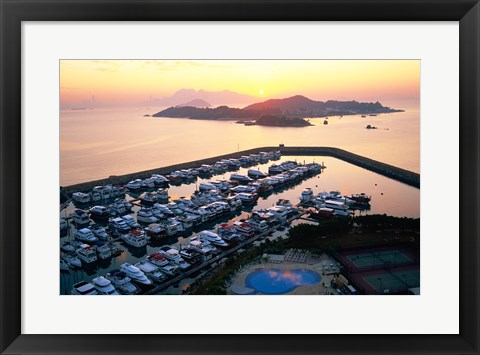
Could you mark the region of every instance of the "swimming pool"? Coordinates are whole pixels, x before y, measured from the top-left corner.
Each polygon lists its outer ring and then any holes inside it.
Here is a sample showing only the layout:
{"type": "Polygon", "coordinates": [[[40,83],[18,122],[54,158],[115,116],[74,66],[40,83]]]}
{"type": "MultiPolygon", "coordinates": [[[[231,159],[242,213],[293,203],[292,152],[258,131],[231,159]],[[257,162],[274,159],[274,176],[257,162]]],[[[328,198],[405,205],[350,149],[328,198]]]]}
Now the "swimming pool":
{"type": "Polygon", "coordinates": [[[248,275],[245,280],[245,284],[246,286],[254,289],[263,294],[274,295],[288,293],[301,286],[314,285],[318,284],[322,277],[317,273],[313,271],[304,269],[287,270],[275,269],[262,269],[253,272],[248,275]]]}

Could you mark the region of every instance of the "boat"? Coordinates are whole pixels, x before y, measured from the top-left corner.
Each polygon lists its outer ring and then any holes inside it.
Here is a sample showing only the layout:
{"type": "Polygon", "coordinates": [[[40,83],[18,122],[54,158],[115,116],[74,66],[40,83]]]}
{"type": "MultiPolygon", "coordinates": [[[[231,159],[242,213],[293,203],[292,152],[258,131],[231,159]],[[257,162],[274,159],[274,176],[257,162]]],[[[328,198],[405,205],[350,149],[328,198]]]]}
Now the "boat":
{"type": "Polygon", "coordinates": [[[74,201],[82,204],[86,204],[90,202],[91,198],[90,194],[85,193],[81,192],[74,192],[72,195],[73,202],[74,201]]]}
{"type": "Polygon", "coordinates": [[[69,271],[70,269],[69,265],[65,260],[61,259],[60,260],[60,270],[63,271],[69,271]]]}
{"type": "Polygon", "coordinates": [[[255,232],[253,228],[246,222],[237,221],[233,223],[233,224],[237,232],[244,237],[248,238],[253,236],[255,232]]]}
{"type": "Polygon", "coordinates": [[[321,202],[320,207],[330,208],[334,210],[335,216],[350,216],[351,213],[347,206],[344,202],[332,200],[325,200],[323,204],[321,202]]]}
{"type": "Polygon", "coordinates": [[[313,192],[311,188],[305,188],[302,192],[300,198],[301,203],[305,204],[307,203],[311,203],[314,199],[314,197],[313,192]]]}
{"type": "Polygon", "coordinates": [[[349,198],[357,203],[364,204],[369,204],[369,203],[371,200],[371,196],[364,193],[361,193],[357,194],[352,194],[349,198]]]}
{"type": "Polygon", "coordinates": [[[166,256],[161,253],[158,252],[154,252],[148,257],[147,258],[148,261],[153,264],[159,267],[162,267],[168,264],[169,262],[169,261],[166,257],[166,256]]]}
{"type": "Polygon", "coordinates": [[[335,215],[335,210],[331,208],[323,207],[315,211],[316,210],[310,210],[310,218],[322,220],[325,219],[330,219],[334,217],[335,215]]]}
{"type": "Polygon", "coordinates": [[[235,173],[230,175],[230,180],[237,181],[241,183],[248,183],[253,182],[253,179],[245,175],[235,173]]]}
{"type": "Polygon", "coordinates": [[[92,283],[94,286],[96,290],[99,295],[120,295],[112,284],[112,282],[103,276],[99,276],[93,279],[92,278],[92,283]]]}
{"type": "Polygon", "coordinates": [[[106,274],[106,278],[111,281],[114,286],[124,295],[132,295],[137,294],[141,291],[137,286],[132,283],[130,279],[125,272],[115,269],[106,274]]]}
{"type": "Polygon", "coordinates": [[[155,186],[155,179],[151,178],[148,178],[140,182],[141,187],[146,188],[154,188],[155,186]]]}
{"type": "Polygon", "coordinates": [[[109,236],[106,231],[105,228],[98,224],[94,224],[90,226],[90,228],[92,232],[98,239],[103,240],[105,241],[109,239],[109,236]]]}
{"type": "Polygon", "coordinates": [[[227,243],[217,234],[213,232],[206,230],[198,233],[197,236],[199,239],[208,241],[216,246],[223,247],[228,247],[228,243],[227,243]]]}
{"type": "Polygon", "coordinates": [[[191,247],[185,247],[187,248],[182,248],[179,253],[182,258],[188,261],[192,262],[199,258],[202,255],[198,251],[191,247]]]}
{"type": "Polygon", "coordinates": [[[178,272],[178,267],[174,265],[168,264],[159,268],[164,273],[169,276],[175,276],[178,272]]]}
{"type": "Polygon", "coordinates": [[[97,295],[98,293],[94,286],[90,283],[85,282],[84,280],[73,285],[73,288],[71,292],[71,295],[97,295]]]}
{"type": "Polygon", "coordinates": [[[158,218],[154,217],[152,213],[148,210],[146,209],[142,209],[137,212],[137,220],[139,223],[143,223],[147,224],[156,223],[158,222],[158,218]]]}
{"type": "Polygon", "coordinates": [[[131,230],[130,226],[125,222],[125,220],[119,217],[115,217],[117,218],[112,218],[109,220],[109,224],[110,228],[111,228],[118,233],[123,234],[121,233],[126,233],[131,230]]]}
{"type": "Polygon", "coordinates": [[[201,182],[198,187],[200,191],[204,191],[217,190],[217,188],[214,184],[205,182],[201,182]]]}
{"type": "Polygon", "coordinates": [[[247,222],[253,229],[259,233],[262,233],[268,230],[269,227],[266,221],[258,218],[249,218],[247,222]]]}
{"type": "Polygon", "coordinates": [[[131,215],[125,215],[121,217],[129,227],[133,229],[140,228],[140,226],[131,215]]]}
{"type": "Polygon", "coordinates": [[[78,209],[74,211],[73,216],[73,220],[75,223],[75,224],[77,227],[89,225],[90,224],[90,220],[88,214],[83,210],[78,209]]]}
{"type": "Polygon", "coordinates": [[[77,248],[73,243],[69,242],[66,242],[61,246],[61,250],[65,252],[75,252],[77,248]]]}
{"type": "Polygon", "coordinates": [[[117,256],[121,254],[124,250],[117,246],[116,244],[110,243],[109,245],[111,252],[112,256],[117,256]]]}
{"type": "Polygon", "coordinates": [[[166,277],[165,274],[160,271],[158,266],[154,265],[148,261],[144,260],[135,264],[135,266],[145,273],[146,276],[153,280],[157,282],[160,282],[167,278],[166,277]]]}
{"type": "Polygon", "coordinates": [[[147,238],[144,231],[138,230],[133,230],[128,233],[121,236],[121,239],[127,244],[138,248],[146,246],[148,242],[147,238]]]}
{"type": "Polygon", "coordinates": [[[269,167],[268,172],[269,174],[273,175],[282,173],[284,171],[282,167],[278,165],[273,164],[273,165],[269,167]]]}
{"type": "Polygon", "coordinates": [[[217,252],[217,248],[211,243],[205,240],[200,240],[200,239],[196,237],[192,237],[189,242],[189,247],[196,251],[197,251],[201,254],[207,259],[212,258],[213,254],[217,252]]]}
{"type": "Polygon", "coordinates": [[[72,256],[74,255],[66,254],[63,259],[67,262],[70,267],[75,268],[79,268],[82,266],[81,261],[77,256],[72,256]]]}
{"type": "Polygon", "coordinates": [[[170,246],[164,246],[160,248],[159,252],[163,255],[169,260],[173,262],[178,265],[182,262],[183,262],[183,258],[180,255],[178,250],[170,246]]]}
{"type": "Polygon", "coordinates": [[[155,184],[156,185],[160,186],[164,186],[168,185],[169,181],[165,176],[156,174],[153,174],[151,178],[152,178],[155,184]]]}
{"type": "Polygon", "coordinates": [[[250,178],[257,179],[261,179],[267,177],[267,174],[264,173],[259,170],[253,169],[249,169],[247,173],[250,178]]]}
{"type": "Polygon", "coordinates": [[[131,206],[127,201],[123,200],[118,200],[108,206],[110,207],[109,208],[112,213],[113,214],[117,216],[121,216],[129,212],[131,208],[131,206]]]}
{"type": "Polygon", "coordinates": [[[79,259],[88,264],[89,263],[95,262],[97,259],[97,254],[95,249],[93,246],[86,244],[82,244],[76,252],[79,259]]]}
{"type": "Polygon", "coordinates": [[[149,224],[144,230],[147,235],[148,236],[153,240],[158,240],[162,239],[166,237],[166,232],[162,225],[158,224],[149,224]]]}
{"type": "Polygon", "coordinates": [[[326,125],[328,125],[328,120],[324,120],[323,124],[326,125]]]}
{"type": "Polygon", "coordinates": [[[157,201],[161,203],[165,203],[169,201],[168,189],[164,188],[159,188],[156,193],[157,201]]]}
{"type": "Polygon", "coordinates": [[[105,260],[111,257],[112,256],[110,247],[106,244],[102,242],[98,242],[94,245],[96,250],[98,259],[103,260],[105,260]]]}
{"type": "Polygon", "coordinates": [[[120,270],[122,271],[134,282],[141,285],[152,285],[152,281],[137,267],[128,263],[125,263],[121,265],[120,270]]]}
{"type": "Polygon", "coordinates": [[[82,242],[93,243],[98,241],[98,238],[96,237],[95,236],[89,228],[83,228],[78,230],[74,233],[74,237],[82,242]]]}
{"type": "Polygon", "coordinates": [[[131,191],[137,191],[141,189],[142,187],[142,180],[138,179],[136,179],[129,182],[125,185],[127,189],[128,189],[131,191]]]}
{"type": "Polygon", "coordinates": [[[60,231],[66,231],[68,228],[68,223],[66,219],[64,218],[60,218],[60,231]]]}
{"type": "Polygon", "coordinates": [[[245,204],[252,204],[256,202],[258,198],[258,195],[253,193],[239,193],[235,195],[245,204]]]}

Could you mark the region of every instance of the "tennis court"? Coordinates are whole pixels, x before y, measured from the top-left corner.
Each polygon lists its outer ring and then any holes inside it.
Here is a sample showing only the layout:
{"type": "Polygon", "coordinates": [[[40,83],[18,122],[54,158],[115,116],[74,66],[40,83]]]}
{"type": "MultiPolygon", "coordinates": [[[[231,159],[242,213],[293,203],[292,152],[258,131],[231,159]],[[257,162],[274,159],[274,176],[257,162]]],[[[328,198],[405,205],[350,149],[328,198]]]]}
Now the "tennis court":
{"type": "Polygon", "coordinates": [[[402,271],[390,273],[384,273],[377,275],[370,275],[362,276],[362,279],[372,288],[378,293],[383,294],[391,293],[395,293],[407,290],[409,288],[416,287],[420,286],[420,273],[419,269],[414,270],[402,271]]]}
{"type": "Polygon", "coordinates": [[[358,268],[368,268],[388,264],[395,265],[410,264],[414,261],[408,256],[399,250],[386,250],[384,251],[380,251],[364,252],[356,254],[351,254],[345,256],[351,264],[358,268]]]}

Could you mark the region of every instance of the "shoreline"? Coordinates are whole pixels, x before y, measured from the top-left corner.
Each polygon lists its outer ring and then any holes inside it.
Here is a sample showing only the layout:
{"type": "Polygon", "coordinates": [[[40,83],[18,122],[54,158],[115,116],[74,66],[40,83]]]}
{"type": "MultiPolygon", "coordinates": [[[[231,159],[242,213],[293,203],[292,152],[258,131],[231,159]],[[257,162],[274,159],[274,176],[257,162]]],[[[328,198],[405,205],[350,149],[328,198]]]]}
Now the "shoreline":
{"type": "Polygon", "coordinates": [[[154,174],[166,175],[172,171],[193,168],[205,164],[212,164],[221,159],[227,159],[238,158],[244,155],[255,154],[264,151],[274,151],[279,150],[283,156],[294,156],[298,155],[313,156],[327,156],[336,158],[403,183],[416,188],[420,188],[420,174],[362,156],[347,151],[339,148],[331,147],[290,147],[280,146],[278,147],[260,147],[198,160],[153,169],[122,175],[113,175],[106,178],[62,187],[62,192],[68,194],[75,192],[85,192],[90,191],[93,187],[106,184],[119,185],[123,185],[136,178],[144,179],[150,177],[154,174]]]}

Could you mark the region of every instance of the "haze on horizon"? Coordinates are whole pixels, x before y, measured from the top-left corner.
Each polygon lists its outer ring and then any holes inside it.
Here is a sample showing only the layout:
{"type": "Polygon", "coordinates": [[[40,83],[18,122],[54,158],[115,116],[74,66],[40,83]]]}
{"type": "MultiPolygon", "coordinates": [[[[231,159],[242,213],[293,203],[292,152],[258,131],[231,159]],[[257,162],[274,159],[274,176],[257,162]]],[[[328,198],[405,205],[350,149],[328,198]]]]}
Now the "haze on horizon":
{"type": "Polygon", "coordinates": [[[250,101],[237,106],[241,106],[274,98],[284,98],[296,95],[302,95],[314,100],[352,100],[373,102],[378,101],[387,105],[393,102],[410,101],[418,103],[420,95],[420,60],[415,60],[60,60],[60,108],[128,106],[155,105],[156,100],[169,97],[182,89],[189,89],[219,92],[226,90],[249,96],[250,101]]]}

